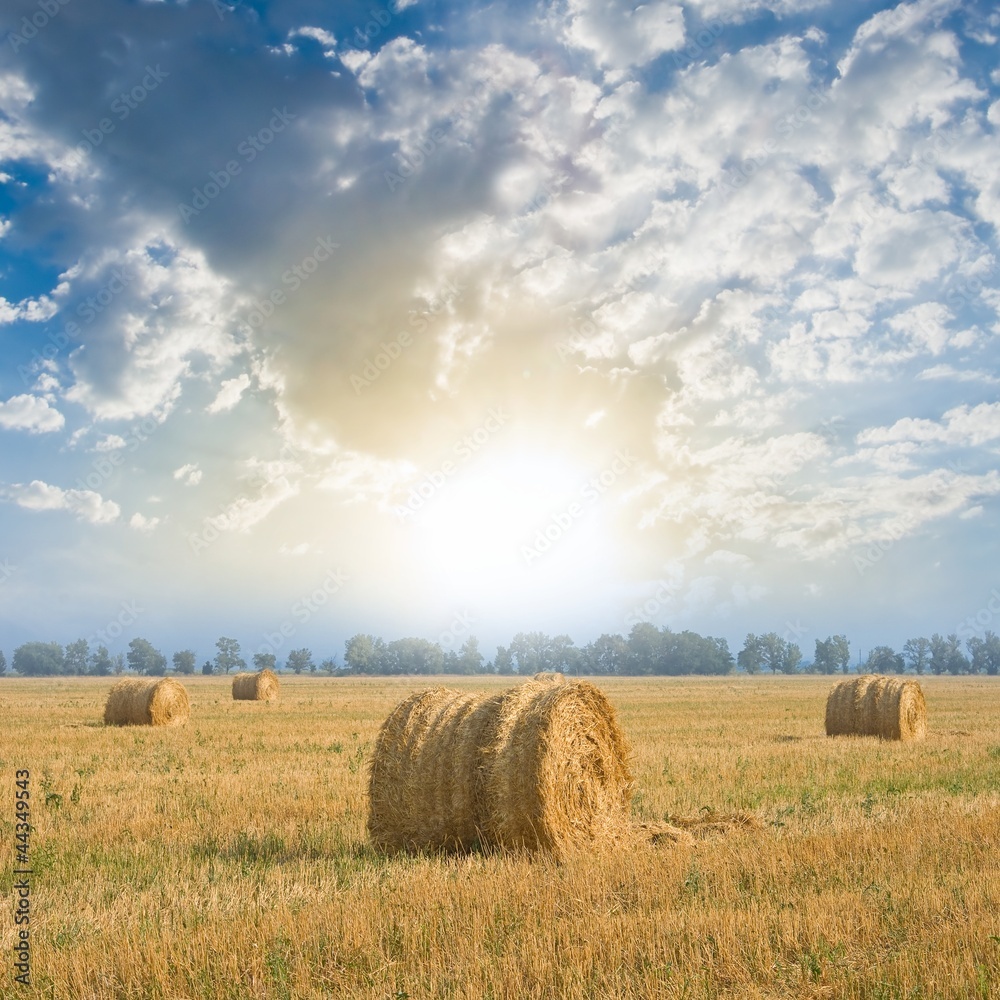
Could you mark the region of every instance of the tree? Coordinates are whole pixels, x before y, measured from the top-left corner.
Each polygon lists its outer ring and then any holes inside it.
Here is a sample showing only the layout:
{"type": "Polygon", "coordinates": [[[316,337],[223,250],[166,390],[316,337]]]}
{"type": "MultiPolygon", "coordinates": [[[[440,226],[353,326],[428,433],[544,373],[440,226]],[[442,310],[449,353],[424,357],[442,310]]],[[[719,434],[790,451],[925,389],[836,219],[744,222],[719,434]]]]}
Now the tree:
{"type": "Polygon", "coordinates": [[[517,633],[510,644],[510,651],[517,661],[517,672],[523,675],[529,675],[542,671],[550,671],[554,669],[554,647],[553,640],[543,632],[536,631],[528,633],[517,633]]]}
{"type": "Polygon", "coordinates": [[[889,646],[881,645],[872,649],[868,655],[864,667],[866,673],[890,674],[901,673],[905,670],[904,658],[889,646]]]}
{"type": "Polygon", "coordinates": [[[933,673],[939,675],[945,673],[947,669],[948,653],[948,643],[940,634],[934,633],[930,640],[930,656],[929,667],[933,673]]]}
{"type": "Polygon", "coordinates": [[[109,676],[113,671],[114,667],[114,663],[106,646],[102,644],[90,655],[90,674],[97,676],[109,676]]]}
{"type": "Polygon", "coordinates": [[[967,640],[967,647],[972,657],[971,664],[971,670],[976,673],[983,673],[995,675],[1000,671],[1000,638],[994,632],[987,630],[982,637],[973,637],[967,640]]]}
{"type": "Polygon", "coordinates": [[[2,650],[0,650],[0,676],[6,675],[7,670],[7,664],[5,656],[2,650]]]}
{"type": "Polygon", "coordinates": [[[784,650],[780,666],[781,671],[786,674],[794,674],[802,660],[802,653],[800,648],[797,644],[785,641],[784,650]]]}
{"type": "Polygon", "coordinates": [[[299,674],[304,670],[313,668],[312,653],[307,647],[295,650],[291,650],[288,655],[287,660],[287,665],[294,673],[299,674]]]}
{"type": "Polygon", "coordinates": [[[215,665],[218,673],[228,674],[231,669],[246,670],[246,663],[240,654],[240,646],[237,640],[221,636],[215,643],[218,651],[215,657],[215,665]]]}
{"type": "Polygon", "coordinates": [[[549,656],[551,665],[550,670],[571,674],[578,671],[580,656],[580,651],[575,645],[572,638],[566,634],[560,634],[551,639],[550,643],[549,656]]]}
{"type": "Polygon", "coordinates": [[[663,647],[663,635],[657,627],[649,622],[638,622],[632,627],[627,640],[629,655],[629,673],[642,674],[662,673],[661,666],[663,647]]]}
{"type": "Polygon", "coordinates": [[[903,653],[909,666],[919,675],[924,674],[930,662],[931,650],[931,643],[925,638],[920,637],[907,640],[903,648],[903,653]]]}
{"type": "Polygon", "coordinates": [[[765,659],[760,639],[751,632],[745,638],[744,646],[737,655],[737,667],[749,674],[758,674],[765,659]]]}
{"type": "Polygon", "coordinates": [[[327,657],[320,663],[320,669],[332,676],[338,669],[335,657],[327,657]]]}
{"type": "Polygon", "coordinates": [[[190,650],[182,650],[174,653],[172,659],[173,664],[176,671],[181,674],[190,675],[194,674],[196,657],[194,651],[190,650]]]}
{"type": "Polygon", "coordinates": [[[444,652],[438,643],[416,637],[405,637],[386,644],[384,652],[379,658],[381,671],[393,674],[432,674],[441,672],[444,665],[444,652]]]}
{"type": "Polygon", "coordinates": [[[689,630],[675,633],[665,626],[661,631],[660,640],[661,646],[655,673],[672,675],[689,674],[727,674],[733,669],[733,659],[725,639],[704,636],[689,630]]]}
{"type": "Polygon", "coordinates": [[[212,675],[214,672],[214,666],[211,660],[206,660],[202,667],[201,671],[203,675],[208,676],[212,675]]]}
{"type": "Polygon", "coordinates": [[[502,675],[511,675],[514,671],[513,659],[510,650],[502,645],[498,645],[497,652],[494,662],[496,673],[502,675]]]}
{"type": "Polygon", "coordinates": [[[776,632],[768,632],[758,639],[761,652],[763,664],[775,673],[782,669],[786,654],[786,643],[776,632]]]}
{"type": "Polygon", "coordinates": [[[379,652],[376,638],[368,634],[357,634],[347,640],[345,644],[344,662],[347,669],[354,673],[369,674],[377,673],[379,665],[379,652]]]}
{"type": "Polygon", "coordinates": [[[64,672],[68,674],[83,675],[87,673],[89,654],[89,646],[87,640],[81,638],[67,645],[64,656],[64,672]]]}
{"type": "Polygon", "coordinates": [[[955,633],[950,633],[946,639],[946,666],[949,673],[954,674],[968,673],[971,667],[970,663],[962,651],[959,636],[955,633]]]}
{"type": "Polygon", "coordinates": [[[166,657],[152,646],[146,639],[137,637],[130,642],[127,657],[130,668],[139,674],[148,675],[164,675],[167,664],[166,657]]]}
{"type": "Polygon", "coordinates": [[[464,674],[472,674],[479,673],[482,669],[484,657],[479,650],[479,642],[475,636],[469,636],[462,645],[458,653],[457,662],[458,670],[464,674]]]}
{"type": "Polygon", "coordinates": [[[814,659],[816,670],[821,673],[832,674],[838,671],[848,673],[850,657],[849,643],[845,635],[829,636],[826,640],[816,640],[816,650],[814,659]]]}
{"type": "Polygon", "coordinates": [[[18,647],[14,650],[12,661],[13,669],[23,676],[43,676],[56,675],[63,672],[63,661],[64,655],[62,646],[57,643],[28,642],[18,647]]]}
{"type": "Polygon", "coordinates": [[[124,672],[126,660],[124,654],[118,651],[111,659],[113,673],[116,675],[120,675],[124,672]]]}
{"type": "Polygon", "coordinates": [[[592,670],[600,674],[617,675],[626,673],[629,668],[630,652],[628,643],[624,637],[619,634],[610,634],[604,633],[586,647],[584,653],[592,670]]]}
{"type": "Polygon", "coordinates": [[[266,669],[274,671],[276,668],[276,655],[272,653],[258,652],[253,654],[252,660],[254,667],[258,672],[266,669]]]}

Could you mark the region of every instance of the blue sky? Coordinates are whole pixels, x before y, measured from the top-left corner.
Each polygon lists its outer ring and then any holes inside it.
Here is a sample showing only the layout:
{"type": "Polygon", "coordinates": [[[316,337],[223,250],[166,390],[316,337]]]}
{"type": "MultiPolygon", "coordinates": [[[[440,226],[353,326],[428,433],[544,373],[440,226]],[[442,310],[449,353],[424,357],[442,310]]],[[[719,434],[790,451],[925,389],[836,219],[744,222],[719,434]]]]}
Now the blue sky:
{"type": "Polygon", "coordinates": [[[168,653],[187,646],[208,658],[218,635],[237,637],[245,650],[306,646],[325,657],[358,631],[460,640],[473,631],[488,652],[520,630],[566,631],[580,643],[641,620],[728,637],[735,651],[747,631],[784,633],[811,656],[815,639],[845,631],[856,651],[937,631],[995,627],[1000,424],[997,226],[1000,221],[1000,17],[989,3],[597,3],[159,3],[12,2],[0,17],[0,441],[0,649],[32,639],[110,638],[113,652],[140,634],[168,653]]]}

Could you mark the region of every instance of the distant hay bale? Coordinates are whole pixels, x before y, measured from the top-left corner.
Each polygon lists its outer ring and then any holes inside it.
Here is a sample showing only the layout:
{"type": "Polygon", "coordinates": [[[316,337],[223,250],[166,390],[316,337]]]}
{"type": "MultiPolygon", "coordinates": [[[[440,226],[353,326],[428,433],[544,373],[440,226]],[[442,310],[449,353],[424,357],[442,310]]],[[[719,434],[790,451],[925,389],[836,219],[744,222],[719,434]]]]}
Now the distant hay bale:
{"type": "Polygon", "coordinates": [[[270,669],[264,669],[258,672],[240,672],[233,677],[232,686],[232,696],[234,700],[273,701],[277,699],[279,691],[279,680],[276,674],[270,669]]]}
{"type": "Polygon", "coordinates": [[[560,672],[541,671],[534,674],[533,679],[537,681],[564,682],[565,678],[564,674],[560,672]]]}
{"type": "Polygon", "coordinates": [[[104,720],[106,725],[139,725],[170,726],[182,724],[190,717],[190,704],[187,691],[180,682],[172,678],[164,678],[159,680],[133,677],[118,680],[109,691],[104,713],[104,720]]]}
{"type": "Polygon", "coordinates": [[[830,692],[827,700],[825,725],[827,735],[857,735],[876,736],[883,739],[908,741],[922,739],[927,733],[927,713],[925,699],[919,683],[912,679],[864,675],[837,683],[830,692]]]}
{"type": "Polygon", "coordinates": [[[376,740],[370,772],[368,830],[373,843],[382,850],[465,850],[472,847],[545,850],[561,856],[575,847],[616,840],[630,834],[629,811],[632,784],[626,740],[616,721],[614,709],[600,690],[587,682],[531,681],[494,695],[464,694],[444,687],[417,692],[402,702],[383,723],[376,740]]]}

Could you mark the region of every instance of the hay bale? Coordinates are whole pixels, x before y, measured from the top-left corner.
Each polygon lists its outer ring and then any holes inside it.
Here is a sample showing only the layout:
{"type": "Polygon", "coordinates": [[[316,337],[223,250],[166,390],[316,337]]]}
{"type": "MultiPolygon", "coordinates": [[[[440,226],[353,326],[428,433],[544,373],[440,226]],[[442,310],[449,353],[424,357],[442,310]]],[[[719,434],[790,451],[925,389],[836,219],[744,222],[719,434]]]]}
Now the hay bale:
{"type": "Polygon", "coordinates": [[[279,691],[279,681],[277,675],[269,669],[264,669],[258,672],[240,672],[233,677],[232,686],[232,696],[234,700],[270,701],[277,700],[279,691]]]}
{"type": "Polygon", "coordinates": [[[600,690],[586,682],[531,681],[495,695],[466,694],[443,688],[421,691],[404,700],[383,723],[376,740],[370,772],[368,830],[373,843],[382,850],[463,850],[473,847],[546,850],[561,856],[576,847],[630,835],[629,814],[632,780],[627,761],[628,749],[611,705],[600,690]]]}
{"type": "Polygon", "coordinates": [[[533,679],[537,681],[547,681],[560,683],[565,681],[565,677],[563,673],[557,672],[542,671],[534,674],[533,679]]]}
{"type": "Polygon", "coordinates": [[[864,675],[837,683],[827,697],[825,726],[827,735],[857,735],[876,736],[882,739],[908,741],[921,739],[926,735],[927,715],[925,699],[919,683],[912,679],[864,675]]]}
{"type": "Polygon", "coordinates": [[[169,726],[183,724],[190,717],[190,704],[187,691],[180,682],[172,678],[152,679],[132,677],[118,680],[109,691],[104,713],[104,720],[106,725],[140,725],[169,726]]]}

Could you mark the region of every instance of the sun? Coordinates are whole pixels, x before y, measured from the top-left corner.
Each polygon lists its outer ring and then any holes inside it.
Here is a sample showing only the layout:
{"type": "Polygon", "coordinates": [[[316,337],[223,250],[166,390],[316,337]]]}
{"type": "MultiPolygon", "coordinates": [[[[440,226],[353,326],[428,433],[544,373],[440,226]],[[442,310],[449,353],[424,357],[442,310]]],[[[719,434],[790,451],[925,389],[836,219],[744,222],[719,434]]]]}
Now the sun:
{"type": "Polygon", "coordinates": [[[568,455],[523,449],[486,454],[447,475],[429,476],[421,486],[410,521],[412,537],[424,578],[436,587],[473,600],[507,603],[511,597],[528,598],[538,590],[551,598],[554,587],[567,594],[578,587],[582,574],[591,575],[606,561],[610,545],[600,504],[592,498],[589,471],[568,455]]]}

